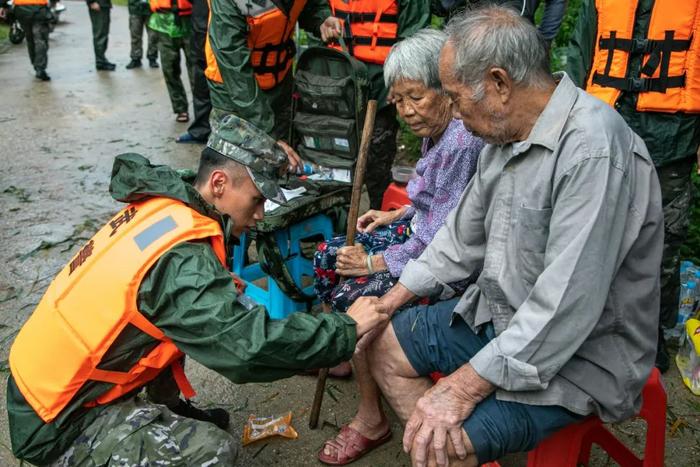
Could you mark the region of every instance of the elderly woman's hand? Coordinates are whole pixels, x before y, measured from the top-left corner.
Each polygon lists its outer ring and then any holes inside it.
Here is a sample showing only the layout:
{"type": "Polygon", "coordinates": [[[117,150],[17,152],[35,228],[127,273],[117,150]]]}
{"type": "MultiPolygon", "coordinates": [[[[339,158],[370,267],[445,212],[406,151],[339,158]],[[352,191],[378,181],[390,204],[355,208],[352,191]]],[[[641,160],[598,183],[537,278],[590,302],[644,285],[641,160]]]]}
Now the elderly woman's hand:
{"type": "Polygon", "coordinates": [[[345,246],[337,250],[336,257],[336,272],[342,276],[349,277],[356,277],[386,270],[387,266],[382,255],[376,255],[368,256],[364,249],[362,245],[345,246]],[[368,257],[372,264],[371,272],[368,263],[368,257]]]}
{"type": "Polygon", "coordinates": [[[386,211],[370,210],[358,218],[357,223],[357,230],[360,232],[369,233],[373,231],[378,227],[388,225],[400,219],[403,215],[406,207],[392,211],[386,211]]]}
{"type": "Polygon", "coordinates": [[[362,245],[354,245],[352,246],[346,246],[337,250],[336,265],[336,272],[342,276],[351,277],[363,276],[369,274],[369,269],[367,263],[367,259],[368,255],[365,251],[362,245]]]}

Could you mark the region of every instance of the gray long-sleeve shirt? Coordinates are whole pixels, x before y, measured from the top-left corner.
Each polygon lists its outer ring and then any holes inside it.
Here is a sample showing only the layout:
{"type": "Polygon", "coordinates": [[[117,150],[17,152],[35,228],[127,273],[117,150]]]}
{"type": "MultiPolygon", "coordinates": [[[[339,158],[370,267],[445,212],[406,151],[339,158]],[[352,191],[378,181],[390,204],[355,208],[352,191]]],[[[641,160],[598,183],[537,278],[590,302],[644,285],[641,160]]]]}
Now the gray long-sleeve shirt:
{"type": "Polygon", "coordinates": [[[659,271],[663,241],[663,220],[659,182],[644,143],[610,106],[578,89],[564,73],[555,76],[560,82],[525,142],[486,146],[480,155],[477,172],[458,205],[419,259],[408,263],[399,281],[419,297],[438,292],[446,299],[454,293],[447,284],[469,277],[474,271],[481,271],[476,283],[467,290],[454,310],[474,329],[492,321],[497,336],[469,361],[478,374],[498,387],[497,398],[538,405],[558,405],[580,414],[596,413],[607,422],[634,416],[641,403],[640,392],[653,366],[657,338],[659,299],[659,271]]]}

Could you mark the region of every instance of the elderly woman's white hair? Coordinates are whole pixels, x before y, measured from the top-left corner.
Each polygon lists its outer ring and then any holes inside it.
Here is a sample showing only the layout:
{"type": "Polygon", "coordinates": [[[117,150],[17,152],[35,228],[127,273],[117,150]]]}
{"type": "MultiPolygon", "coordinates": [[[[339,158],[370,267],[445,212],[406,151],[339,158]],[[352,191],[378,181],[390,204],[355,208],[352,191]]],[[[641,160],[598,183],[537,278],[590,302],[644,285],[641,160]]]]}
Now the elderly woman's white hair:
{"type": "Polygon", "coordinates": [[[392,47],[384,65],[384,78],[387,88],[392,86],[396,82],[402,80],[412,80],[420,82],[428,88],[441,89],[438,64],[440,52],[447,38],[447,34],[443,31],[427,28],[418,31],[413,35],[397,43],[392,47]]]}

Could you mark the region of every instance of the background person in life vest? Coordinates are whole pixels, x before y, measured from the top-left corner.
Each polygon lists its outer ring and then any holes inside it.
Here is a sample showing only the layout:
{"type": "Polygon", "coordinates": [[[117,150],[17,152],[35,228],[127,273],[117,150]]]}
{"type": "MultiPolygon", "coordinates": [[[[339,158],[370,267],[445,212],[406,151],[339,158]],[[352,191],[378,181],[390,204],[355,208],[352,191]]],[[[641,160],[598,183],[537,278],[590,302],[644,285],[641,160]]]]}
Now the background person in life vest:
{"type": "MultiPolygon", "coordinates": [[[[692,194],[691,171],[700,153],[700,62],[686,57],[700,55],[700,31],[695,30],[700,12],[700,1],[688,0],[681,2],[670,0],[584,0],[567,54],[566,69],[575,83],[614,107],[636,133],[642,137],[653,159],[661,185],[665,223],[664,252],[661,270],[661,293],[660,324],[666,327],[674,327],[678,310],[680,249],[687,235],[692,194]],[[617,44],[608,74],[613,80],[604,78],[609,51],[601,46],[599,40],[609,38],[612,31],[616,31],[617,44]],[[674,50],[670,52],[663,51],[663,40],[672,29],[674,50]],[[668,87],[664,89],[661,81],[648,78],[669,75],[668,87]],[[633,88],[636,83],[657,88],[650,91],[633,88]],[[665,58],[669,60],[667,71],[663,66],[665,58]],[[632,43],[637,44],[637,50],[629,50],[632,43]],[[601,22],[601,18],[608,18],[610,24],[601,22]],[[685,64],[694,64],[692,68],[686,68],[685,64]],[[685,75],[683,82],[677,77],[685,75]]],[[[670,362],[660,328],[656,366],[663,372],[668,369],[670,362]]]]}
{"type": "Polygon", "coordinates": [[[108,39],[110,26],[112,5],[111,0],[86,0],[88,6],[92,29],[93,41],[96,69],[99,71],[115,71],[116,65],[108,61],[105,54],[108,46],[108,39]]]}
{"type": "Polygon", "coordinates": [[[295,54],[293,35],[297,21],[302,28],[325,40],[335,31],[339,31],[340,25],[337,19],[332,17],[326,0],[210,0],[210,13],[208,39],[206,44],[207,68],[205,72],[209,84],[212,107],[210,121],[213,131],[227,115],[236,115],[248,121],[277,140],[289,158],[290,170],[294,171],[300,167],[301,159],[288,143],[291,120],[292,64],[295,54]]]}
{"type": "Polygon", "coordinates": [[[31,63],[34,68],[36,78],[43,81],[49,81],[50,78],[46,71],[48,63],[49,33],[49,22],[54,18],[49,8],[48,0],[14,0],[12,9],[15,15],[21,24],[26,35],[27,47],[31,63]]]}
{"type": "Polygon", "coordinates": [[[274,140],[238,117],[229,117],[211,138],[201,157],[198,175],[191,185],[170,167],[153,165],[139,154],[124,154],[116,157],[109,191],[116,199],[129,204],[92,237],[53,281],[45,295],[15,339],[10,354],[7,407],[13,454],[34,464],[73,465],[234,465],[238,443],[224,429],[229,417],[193,408],[184,402],[172,406],[160,405],[151,400],[155,384],[162,396],[169,392],[178,402],[178,388],[190,391],[179,362],[184,353],[236,383],[268,381],[289,377],[305,369],[334,365],[352,355],[357,339],[373,327],[387,321],[384,315],[360,304],[346,314],[293,314],[284,320],[270,321],[263,306],[248,310],[236,300],[239,294],[230,276],[226,261],[231,241],[262,219],[265,199],[281,199],[277,179],[286,169],[287,159],[274,140]],[[147,385],[149,400],[137,395],[147,385]],[[51,299],[57,294],[63,297],[58,302],[51,299]],[[61,366],[54,365],[60,355],[61,366]]]}
{"type": "Polygon", "coordinates": [[[129,20],[129,28],[131,41],[130,62],[126,66],[127,70],[142,67],[143,49],[143,31],[146,30],[147,40],[147,49],[146,56],[149,62],[150,68],[158,68],[157,56],[158,58],[157,37],[155,31],[148,27],[148,24],[151,13],[149,2],[146,0],[128,0],[129,20]]]}
{"type": "MultiPolygon", "coordinates": [[[[369,148],[368,172],[364,175],[370,201],[370,209],[381,210],[383,194],[391,181],[391,169],[397,150],[396,140],[399,126],[394,105],[387,101],[388,90],[384,83],[383,64],[393,44],[400,40],[411,36],[417,31],[430,25],[430,0],[328,0],[332,14],[341,21],[342,30],[333,29],[331,37],[336,39],[342,34],[349,51],[353,56],[367,65],[371,84],[370,99],[377,100],[378,106],[372,138],[369,148]]],[[[340,50],[340,45],[335,41],[330,45],[340,50]]]]}
{"type": "Polygon", "coordinates": [[[189,121],[188,104],[187,94],[181,78],[181,50],[185,55],[185,68],[191,86],[193,82],[193,68],[194,60],[192,56],[191,43],[191,25],[192,3],[188,0],[150,0],[150,8],[152,12],[148,25],[156,34],[162,69],[173,111],[176,115],[176,121],[183,123],[189,121]]]}

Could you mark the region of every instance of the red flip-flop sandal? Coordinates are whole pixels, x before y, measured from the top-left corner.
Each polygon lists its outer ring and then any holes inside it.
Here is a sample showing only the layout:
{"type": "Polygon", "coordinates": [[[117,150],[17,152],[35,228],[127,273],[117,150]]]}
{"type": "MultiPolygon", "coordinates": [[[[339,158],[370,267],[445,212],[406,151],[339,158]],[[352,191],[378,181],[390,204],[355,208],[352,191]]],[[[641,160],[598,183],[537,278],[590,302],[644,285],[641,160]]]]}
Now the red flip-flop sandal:
{"type": "Polygon", "coordinates": [[[390,440],[392,433],[390,429],[378,439],[374,440],[367,438],[348,425],[344,425],[336,437],[327,441],[318,453],[318,459],[323,463],[329,465],[345,465],[355,461],[374,449],[384,444],[390,440]],[[326,445],[335,449],[335,455],[332,454],[328,455],[324,453],[326,445]]]}

